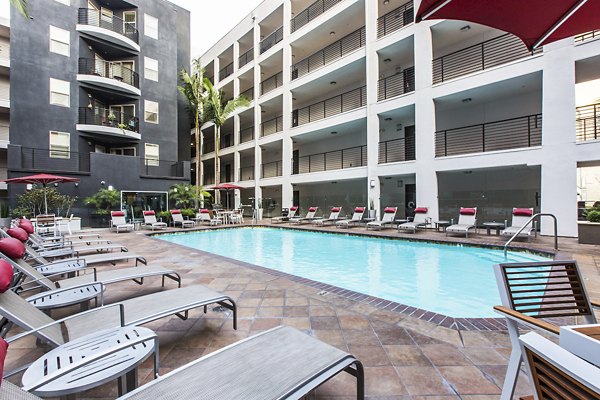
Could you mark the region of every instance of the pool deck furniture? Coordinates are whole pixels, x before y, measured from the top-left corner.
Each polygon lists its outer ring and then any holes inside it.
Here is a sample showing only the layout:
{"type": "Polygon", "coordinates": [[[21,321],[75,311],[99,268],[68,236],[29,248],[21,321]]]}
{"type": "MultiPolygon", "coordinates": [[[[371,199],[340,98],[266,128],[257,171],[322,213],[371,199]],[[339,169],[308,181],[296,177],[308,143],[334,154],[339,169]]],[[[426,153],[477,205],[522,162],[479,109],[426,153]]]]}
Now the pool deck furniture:
{"type": "Polygon", "coordinates": [[[309,207],[307,214],[303,217],[297,216],[299,217],[293,217],[289,219],[289,223],[301,224],[310,222],[319,218],[314,216],[318,210],[318,207],[314,206],[313,207],[309,207]]]}
{"type": "Polygon", "coordinates": [[[380,230],[387,227],[391,227],[394,222],[396,213],[397,211],[397,207],[386,207],[383,212],[382,220],[378,221],[371,221],[366,224],[366,228],[367,230],[371,229],[375,229],[380,230]]]}
{"type": "Polygon", "coordinates": [[[445,231],[447,237],[449,233],[464,234],[468,239],[468,234],[471,229],[476,229],[476,223],[477,209],[476,207],[470,208],[465,208],[461,207],[459,212],[459,216],[458,223],[453,225],[448,226],[445,231]]]}
{"type": "Polygon", "coordinates": [[[173,226],[176,227],[179,225],[183,228],[191,228],[195,226],[195,222],[193,220],[185,219],[184,219],[182,213],[181,215],[181,210],[177,209],[173,210],[170,210],[171,218],[172,216],[173,226]]]}
{"type": "Polygon", "coordinates": [[[417,229],[426,227],[428,225],[430,218],[427,216],[428,212],[428,208],[424,207],[418,207],[413,210],[415,214],[413,221],[401,223],[398,226],[398,232],[405,232],[416,233],[417,229]]]}
{"type": "Polygon", "coordinates": [[[294,206],[290,207],[289,212],[287,216],[280,216],[271,218],[271,223],[278,223],[287,222],[292,218],[296,217],[296,213],[298,212],[299,207],[297,206],[294,206]]]}
{"type": "Polygon", "coordinates": [[[348,229],[351,225],[357,225],[361,223],[362,222],[365,210],[365,207],[355,207],[354,212],[351,219],[347,219],[338,221],[335,224],[337,228],[344,228],[348,229]]]}
{"type": "Polygon", "coordinates": [[[150,228],[152,231],[156,229],[164,229],[168,228],[166,223],[161,221],[157,221],[156,217],[156,213],[152,210],[145,210],[147,211],[143,211],[144,222],[143,227],[150,228]]]}
{"type": "Polygon", "coordinates": [[[341,212],[342,207],[332,207],[331,210],[330,214],[328,218],[319,218],[312,221],[313,226],[314,225],[323,226],[328,224],[329,223],[333,224],[340,220],[339,215],[341,212]]]}
{"type": "Polygon", "coordinates": [[[576,261],[570,260],[525,263],[506,263],[494,265],[494,271],[502,302],[502,306],[495,306],[494,310],[506,318],[506,323],[512,346],[512,350],[503,387],[501,400],[510,400],[514,393],[522,359],[522,352],[519,342],[519,326],[542,331],[546,334],[558,336],[561,330],[556,324],[557,318],[570,317],[577,317],[587,324],[597,324],[593,309],[600,308],[600,302],[591,302],[588,296],[576,261]]]}
{"type": "Polygon", "coordinates": [[[494,229],[496,233],[496,237],[500,235],[500,231],[506,227],[506,224],[502,222],[497,222],[493,221],[491,222],[484,222],[482,225],[486,228],[486,232],[487,236],[491,236],[491,230],[494,229]]]}
{"type": "Polygon", "coordinates": [[[223,223],[223,220],[219,218],[215,217],[211,217],[210,212],[208,209],[200,209],[195,218],[193,219],[198,223],[205,223],[205,222],[212,226],[215,225],[219,225],[223,223]]]}
{"type": "MultiPolygon", "coordinates": [[[[513,208],[511,226],[504,229],[501,233],[504,236],[512,237],[522,228],[523,228],[528,221],[533,216],[534,212],[533,208],[513,208]]],[[[531,223],[521,231],[518,236],[527,238],[529,243],[531,236],[535,234],[536,230],[535,222],[531,223]]]]}
{"type": "Polygon", "coordinates": [[[131,231],[133,231],[135,227],[134,224],[127,223],[125,217],[125,213],[122,211],[111,211],[111,224],[110,228],[116,230],[117,233],[131,231]]]}

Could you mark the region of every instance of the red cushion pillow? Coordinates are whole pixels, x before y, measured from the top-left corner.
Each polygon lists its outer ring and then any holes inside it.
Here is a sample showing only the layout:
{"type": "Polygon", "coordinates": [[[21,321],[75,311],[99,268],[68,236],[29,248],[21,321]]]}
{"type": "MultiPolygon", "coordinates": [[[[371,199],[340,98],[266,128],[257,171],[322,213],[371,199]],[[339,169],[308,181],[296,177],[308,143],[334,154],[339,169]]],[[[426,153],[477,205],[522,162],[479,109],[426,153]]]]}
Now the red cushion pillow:
{"type": "Polygon", "coordinates": [[[125,216],[125,213],[122,211],[112,211],[111,214],[111,216],[116,217],[121,217],[125,216]]]}
{"type": "Polygon", "coordinates": [[[292,206],[291,208],[290,206],[290,211],[295,211],[299,208],[296,206],[292,206]]]}
{"type": "Polygon", "coordinates": [[[5,360],[7,354],[7,350],[9,345],[3,338],[0,338],[0,378],[4,377],[3,376],[3,372],[5,360]]]}
{"type": "Polygon", "coordinates": [[[14,238],[4,238],[0,240],[0,252],[11,259],[15,259],[22,258],[25,253],[26,249],[22,242],[14,238]]]}
{"type": "Polygon", "coordinates": [[[7,232],[10,236],[19,240],[22,242],[26,242],[28,239],[28,233],[23,229],[18,227],[14,227],[9,229],[8,228],[7,232]]]}
{"type": "Polygon", "coordinates": [[[418,207],[414,209],[414,213],[426,213],[428,212],[428,208],[424,207],[418,207]]]}
{"type": "Polygon", "coordinates": [[[340,210],[340,207],[333,207],[332,209],[331,207],[331,212],[340,212],[341,208],[340,210]]]}
{"type": "Polygon", "coordinates": [[[476,209],[474,208],[463,208],[461,207],[460,211],[460,215],[475,215],[476,213],[476,209]]]}
{"type": "Polygon", "coordinates": [[[202,214],[208,214],[210,213],[208,209],[201,209],[200,212],[202,214]]]}
{"type": "Polygon", "coordinates": [[[310,207],[308,211],[311,212],[316,212],[317,208],[315,207],[310,207]]]}
{"type": "Polygon", "coordinates": [[[384,209],[384,213],[396,213],[396,208],[392,207],[387,207],[384,209]]]}
{"type": "Polygon", "coordinates": [[[2,259],[0,262],[0,293],[4,293],[10,288],[12,281],[14,272],[12,266],[7,261],[2,259]]]}
{"type": "Polygon", "coordinates": [[[143,211],[143,215],[149,216],[150,215],[155,215],[155,212],[151,210],[149,211],[143,211]]]}
{"type": "Polygon", "coordinates": [[[356,207],[354,210],[355,213],[364,213],[364,209],[365,211],[364,207],[356,207]]]}
{"type": "Polygon", "coordinates": [[[524,216],[531,217],[533,214],[533,210],[528,208],[516,208],[514,209],[513,210],[513,215],[516,216],[524,216]]]}
{"type": "Polygon", "coordinates": [[[178,209],[174,210],[170,210],[170,213],[173,214],[181,214],[181,211],[178,209]]]}
{"type": "Polygon", "coordinates": [[[20,221],[19,219],[19,227],[23,229],[29,234],[35,233],[34,232],[34,228],[32,223],[31,222],[31,221],[25,219],[21,219],[20,221]]]}

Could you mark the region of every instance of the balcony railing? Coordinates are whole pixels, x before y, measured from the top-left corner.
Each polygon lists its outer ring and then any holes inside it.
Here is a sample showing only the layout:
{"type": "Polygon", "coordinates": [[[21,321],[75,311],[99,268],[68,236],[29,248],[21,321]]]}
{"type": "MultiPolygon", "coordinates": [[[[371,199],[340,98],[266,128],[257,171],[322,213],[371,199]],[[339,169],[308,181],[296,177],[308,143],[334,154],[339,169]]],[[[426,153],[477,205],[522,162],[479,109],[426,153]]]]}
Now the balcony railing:
{"type": "Polygon", "coordinates": [[[382,142],[379,143],[378,163],[380,164],[396,162],[410,161],[415,160],[416,155],[415,150],[415,141],[414,136],[412,137],[400,138],[382,142]]]}
{"type": "Polygon", "coordinates": [[[275,177],[282,176],[282,162],[280,161],[274,161],[276,162],[263,163],[261,166],[261,177],[264,178],[270,178],[275,177]]]}
{"type": "Polygon", "coordinates": [[[247,51],[238,57],[238,68],[241,68],[246,65],[254,59],[254,49],[252,48],[247,51]]]}
{"type": "Polygon", "coordinates": [[[277,116],[277,117],[267,120],[261,123],[261,137],[262,137],[274,134],[283,130],[283,116],[277,116]]]}
{"type": "Polygon", "coordinates": [[[141,172],[142,176],[157,177],[184,178],[184,163],[176,161],[163,160],[140,158],[141,172]]]}
{"type": "Polygon", "coordinates": [[[250,126],[250,127],[243,129],[240,130],[240,144],[248,142],[254,140],[254,126],[250,126]]]}
{"type": "Polygon", "coordinates": [[[583,33],[585,34],[578,35],[574,37],[574,41],[577,43],[578,42],[582,42],[588,40],[589,40],[600,37],[600,30],[594,30],[594,31],[583,33]]]}
{"type": "Polygon", "coordinates": [[[220,149],[222,149],[230,147],[234,145],[234,136],[231,132],[230,134],[221,135],[220,138],[220,149]]]}
{"type": "Polygon", "coordinates": [[[533,55],[542,52],[541,47],[531,53],[519,38],[510,34],[505,34],[465,48],[443,56],[433,60],[433,82],[434,84],[446,81],[454,78],[490,68],[533,55]]]}
{"type": "Polygon", "coordinates": [[[365,45],[365,27],[362,27],[337,41],[311,55],[291,66],[291,79],[294,80],[335,61],[360,48],[365,45]]]}
{"type": "Polygon", "coordinates": [[[101,76],[99,77],[110,78],[128,84],[137,88],[139,88],[139,75],[134,71],[116,62],[112,62],[101,60],[85,58],[79,58],[78,74],[101,76]]]}
{"type": "Polygon", "coordinates": [[[295,17],[291,19],[291,33],[292,33],[304,26],[340,2],[342,0],[317,0],[299,13],[295,17]]]}
{"type": "Polygon", "coordinates": [[[252,166],[248,166],[242,167],[239,169],[240,175],[240,181],[247,181],[256,179],[254,178],[255,172],[253,164],[252,166]]]}
{"type": "Polygon", "coordinates": [[[66,150],[30,148],[26,147],[20,147],[21,169],[28,170],[37,170],[47,172],[90,172],[90,153],[80,153],[66,150]]]}
{"type": "Polygon", "coordinates": [[[262,40],[260,43],[260,54],[262,54],[271,48],[275,45],[283,40],[283,26],[281,26],[262,40]]]}
{"type": "Polygon", "coordinates": [[[576,138],[577,142],[581,142],[600,139],[600,103],[576,107],[576,138]]]}
{"type": "Polygon", "coordinates": [[[78,123],[81,124],[96,125],[124,129],[135,132],[139,132],[139,120],[135,115],[104,108],[95,107],[91,108],[85,107],[79,107],[79,114],[78,123]]]}
{"type": "Polygon", "coordinates": [[[264,80],[260,83],[260,95],[263,95],[283,85],[283,72],[280,72],[264,80]]]}
{"type": "Polygon", "coordinates": [[[388,77],[382,79],[378,81],[378,101],[380,101],[391,98],[414,91],[415,89],[415,72],[414,67],[409,67],[400,72],[388,77]]]}
{"type": "Polygon", "coordinates": [[[125,22],[124,20],[116,16],[112,16],[102,15],[100,10],[96,10],[85,8],[80,8],[78,15],[78,23],[80,24],[94,26],[109,30],[124,36],[137,43],[139,42],[139,32],[132,23],[125,22]]]}
{"type": "Polygon", "coordinates": [[[366,106],[366,85],[314,104],[292,111],[292,126],[295,127],[326,118],[362,107],[366,106]]]}
{"type": "Polygon", "coordinates": [[[299,174],[343,169],[364,166],[367,164],[367,146],[357,146],[349,148],[314,154],[300,157],[296,160],[292,160],[292,174],[299,174]]]}
{"type": "Polygon", "coordinates": [[[248,89],[241,93],[240,92],[240,96],[243,96],[250,100],[254,100],[254,87],[252,87],[248,89]]]}
{"type": "Polygon", "coordinates": [[[414,22],[414,10],[413,1],[409,1],[401,6],[378,18],[377,23],[377,37],[378,39],[398,30],[414,22]]]}
{"type": "Polygon", "coordinates": [[[527,116],[486,123],[436,132],[435,142],[436,150],[436,157],[440,157],[464,154],[487,152],[493,151],[540,146],[542,141],[542,114],[535,114],[527,116]]]}
{"type": "Polygon", "coordinates": [[[231,62],[220,70],[219,73],[219,80],[222,80],[233,74],[234,67],[233,62],[231,62]]]}

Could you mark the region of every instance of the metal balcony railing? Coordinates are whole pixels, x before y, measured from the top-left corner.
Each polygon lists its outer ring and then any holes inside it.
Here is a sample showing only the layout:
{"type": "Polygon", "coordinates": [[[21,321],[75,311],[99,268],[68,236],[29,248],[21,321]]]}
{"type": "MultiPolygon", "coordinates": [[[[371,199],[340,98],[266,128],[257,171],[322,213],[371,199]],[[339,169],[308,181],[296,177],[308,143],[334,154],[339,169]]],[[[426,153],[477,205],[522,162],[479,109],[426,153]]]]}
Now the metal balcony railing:
{"type": "Polygon", "coordinates": [[[233,62],[231,62],[220,70],[219,73],[219,80],[222,80],[233,74],[234,67],[233,62]]]}
{"type": "Polygon", "coordinates": [[[254,165],[250,166],[246,166],[239,169],[240,175],[240,181],[245,181],[254,180],[255,172],[254,165]]]}
{"type": "Polygon", "coordinates": [[[140,158],[141,172],[141,176],[157,177],[180,178],[184,177],[184,163],[176,161],[154,159],[140,158]]]}
{"type": "Polygon", "coordinates": [[[542,114],[531,115],[469,126],[436,132],[435,137],[436,157],[475,153],[540,146],[542,141],[542,114]]]}
{"type": "Polygon", "coordinates": [[[20,147],[21,169],[34,171],[55,172],[90,172],[90,153],[80,153],[67,150],[30,148],[26,147],[20,147]]]}
{"type": "Polygon", "coordinates": [[[583,33],[585,34],[578,35],[574,37],[574,41],[577,43],[578,42],[582,42],[588,40],[589,40],[600,37],[600,30],[594,30],[594,31],[583,33]]]}
{"type": "Polygon", "coordinates": [[[78,24],[94,26],[109,30],[124,36],[137,43],[139,43],[139,33],[133,23],[127,22],[116,16],[102,15],[100,10],[96,10],[85,8],[80,8],[78,14],[78,24]]]}
{"type": "Polygon", "coordinates": [[[364,26],[337,41],[301,60],[291,66],[291,79],[294,80],[335,61],[356,50],[365,46],[366,31],[364,26]]]}
{"type": "Polygon", "coordinates": [[[222,135],[221,133],[220,138],[220,149],[222,149],[230,147],[234,145],[234,135],[231,133],[222,135]]]}
{"type": "Polygon", "coordinates": [[[292,126],[295,127],[339,114],[345,112],[366,106],[366,85],[352,90],[325,100],[293,111],[292,114],[292,126]]]}
{"type": "Polygon", "coordinates": [[[245,128],[240,130],[240,144],[248,142],[254,140],[254,126],[249,126],[251,127],[245,128]]]}
{"type": "Polygon", "coordinates": [[[400,72],[388,77],[382,79],[378,81],[378,101],[380,101],[391,98],[414,91],[415,89],[415,72],[414,67],[409,67],[400,72]]]}
{"type": "Polygon", "coordinates": [[[433,60],[433,84],[442,82],[478,71],[487,69],[536,54],[541,53],[542,49],[540,48],[532,52],[528,50],[524,43],[516,36],[509,34],[505,34],[465,48],[443,56],[433,60]]]}
{"type": "Polygon", "coordinates": [[[378,163],[380,164],[396,162],[411,161],[415,160],[416,155],[415,148],[415,141],[414,137],[409,137],[396,139],[380,142],[379,146],[378,163]]]}
{"type": "Polygon", "coordinates": [[[581,142],[600,139],[600,102],[595,104],[581,106],[576,108],[576,138],[577,142],[581,142]]]}
{"type": "Polygon", "coordinates": [[[275,45],[283,40],[283,25],[264,38],[260,43],[260,54],[262,54],[271,48],[275,45]]]}
{"type": "Polygon", "coordinates": [[[274,161],[276,162],[263,163],[261,166],[261,177],[264,178],[268,178],[282,176],[282,162],[280,161],[274,161]]]}
{"type": "Polygon", "coordinates": [[[254,100],[254,87],[252,87],[248,89],[241,93],[240,92],[240,96],[243,96],[250,100],[254,100]]]}
{"type": "Polygon", "coordinates": [[[377,23],[377,37],[378,39],[398,30],[414,22],[414,10],[413,1],[409,1],[401,6],[378,18],[377,23]]]}
{"type": "Polygon", "coordinates": [[[283,73],[282,71],[264,80],[260,83],[260,95],[263,95],[283,85],[283,73]]]}
{"type": "Polygon", "coordinates": [[[81,124],[97,125],[124,129],[135,132],[139,132],[139,120],[135,115],[127,113],[119,112],[109,109],[97,107],[79,107],[79,114],[78,123],[81,124]]]}
{"type": "Polygon", "coordinates": [[[139,88],[139,75],[134,71],[122,65],[121,63],[87,58],[79,58],[78,73],[85,75],[92,75],[114,79],[132,86],[139,88]]]}
{"type": "Polygon", "coordinates": [[[295,17],[291,19],[291,33],[292,33],[304,26],[343,0],[317,0],[299,13],[295,17]]]}
{"type": "Polygon", "coordinates": [[[283,116],[277,116],[277,117],[267,120],[261,123],[261,137],[262,137],[274,134],[283,130],[283,116]]]}
{"type": "Polygon", "coordinates": [[[292,160],[292,174],[298,174],[343,169],[364,166],[367,164],[367,146],[357,146],[338,150],[332,151],[303,156],[296,159],[292,160]]]}
{"type": "Polygon", "coordinates": [[[239,56],[238,61],[238,68],[241,68],[246,65],[254,59],[254,49],[252,48],[247,51],[239,56]]]}

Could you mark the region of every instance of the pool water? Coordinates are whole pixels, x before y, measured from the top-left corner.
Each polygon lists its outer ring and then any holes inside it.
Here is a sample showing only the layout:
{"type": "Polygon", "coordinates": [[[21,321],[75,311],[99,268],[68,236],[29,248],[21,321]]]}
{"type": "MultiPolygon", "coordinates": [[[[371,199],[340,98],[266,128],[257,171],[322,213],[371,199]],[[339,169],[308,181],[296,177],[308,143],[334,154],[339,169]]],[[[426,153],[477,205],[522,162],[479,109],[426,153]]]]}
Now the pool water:
{"type": "Polygon", "coordinates": [[[547,258],[524,252],[509,252],[506,260],[501,250],[464,246],[387,239],[273,228],[256,227],[209,230],[178,234],[159,235],[160,239],[260,266],[419,308],[453,317],[497,317],[491,307],[501,303],[492,266],[501,262],[521,262],[547,260],[547,258]]]}

